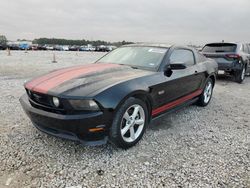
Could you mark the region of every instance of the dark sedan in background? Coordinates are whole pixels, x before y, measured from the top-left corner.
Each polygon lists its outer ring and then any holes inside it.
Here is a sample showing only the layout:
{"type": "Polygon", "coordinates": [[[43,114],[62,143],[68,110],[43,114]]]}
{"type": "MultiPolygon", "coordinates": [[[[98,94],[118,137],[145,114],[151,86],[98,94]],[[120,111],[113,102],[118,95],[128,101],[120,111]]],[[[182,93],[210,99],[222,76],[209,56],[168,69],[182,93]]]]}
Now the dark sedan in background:
{"type": "Polygon", "coordinates": [[[222,42],[220,43],[214,43],[206,44],[202,50],[202,52],[206,57],[214,59],[218,64],[219,70],[222,74],[227,74],[231,75],[235,77],[235,81],[239,83],[242,83],[245,78],[246,73],[249,74],[250,70],[250,45],[245,43],[228,43],[222,42]]]}
{"type": "Polygon", "coordinates": [[[25,84],[26,93],[21,97],[20,101],[25,111],[35,126],[40,130],[52,135],[73,140],[77,140],[83,143],[98,145],[109,141],[119,147],[126,148],[133,146],[141,139],[149,122],[153,119],[179,108],[196,102],[199,106],[205,106],[210,102],[216,78],[217,68],[217,64],[214,60],[208,59],[195,50],[184,46],[175,46],[140,44],[134,44],[121,47],[109,53],[93,64],[68,68],[55,71],[47,75],[35,79],[25,84]]]}

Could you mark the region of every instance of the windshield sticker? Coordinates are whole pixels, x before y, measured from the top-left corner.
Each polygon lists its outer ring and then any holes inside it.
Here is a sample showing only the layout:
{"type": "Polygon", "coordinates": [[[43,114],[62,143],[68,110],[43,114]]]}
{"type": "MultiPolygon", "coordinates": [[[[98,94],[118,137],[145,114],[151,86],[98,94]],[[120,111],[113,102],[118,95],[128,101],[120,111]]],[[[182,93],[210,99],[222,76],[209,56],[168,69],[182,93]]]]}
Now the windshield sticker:
{"type": "Polygon", "coordinates": [[[166,51],[166,49],[155,48],[153,49],[154,48],[150,49],[149,48],[148,52],[157,53],[165,53],[166,51]]]}
{"type": "Polygon", "coordinates": [[[154,63],[150,63],[149,66],[153,66],[152,67],[156,65],[154,63]]]}

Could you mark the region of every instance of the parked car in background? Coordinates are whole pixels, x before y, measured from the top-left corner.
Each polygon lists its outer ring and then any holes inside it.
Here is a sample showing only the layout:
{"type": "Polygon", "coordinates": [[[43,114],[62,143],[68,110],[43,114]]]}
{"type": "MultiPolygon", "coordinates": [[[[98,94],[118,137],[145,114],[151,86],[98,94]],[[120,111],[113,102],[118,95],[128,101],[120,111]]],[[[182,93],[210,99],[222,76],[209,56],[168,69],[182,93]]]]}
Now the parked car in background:
{"type": "Polygon", "coordinates": [[[67,45],[63,45],[62,48],[63,51],[69,51],[69,46],[67,45]]]}
{"type": "Polygon", "coordinates": [[[30,45],[26,43],[20,43],[19,46],[19,50],[31,50],[31,45],[30,45]]]}
{"type": "Polygon", "coordinates": [[[84,45],[80,47],[80,51],[94,51],[97,49],[95,47],[90,44],[86,45],[84,45]]]}
{"type": "Polygon", "coordinates": [[[37,48],[37,50],[47,50],[45,46],[43,45],[38,45],[37,48]]]}
{"type": "Polygon", "coordinates": [[[60,137],[79,141],[90,144],[102,144],[107,142],[107,140],[122,148],[128,148],[134,145],[141,139],[148,124],[152,120],[166,113],[196,102],[200,106],[204,106],[208,105],[212,97],[213,90],[216,79],[217,63],[213,60],[207,58],[195,50],[184,46],[175,46],[148,44],[137,44],[124,46],[112,51],[93,64],[73,67],[59,70],[33,80],[25,84],[26,93],[21,97],[20,101],[25,111],[35,126],[40,130],[49,134],[60,137]]]}
{"type": "Polygon", "coordinates": [[[11,50],[20,50],[19,45],[17,44],[9,44],[7,47],[11,50]]]}
{"type": "Polygon", "coordinates": [[[249,44],[243,43],[226,43],[222,42],[220,43],[213,43],[207,44],[203,47],[202,52],[206,57],[214,59],[218,64],[219,72],[220,73],[227,74],[231,75],[235,77],[235,81],[239,83],[242,83],[245,78],[246,73],[250,73],[250,48],[249,44]]]}
{"type": "Polygon", "coordinates": [[[69,47],[69,51],[79,51],[80,47],[76,45],[71,46],[69,47]]]}
{"type": "Polygon", "coordinates": [[[46,49],[49,50],[54,50],[56,48],[52,45],[45,45],[46,49]]]}
{"type": "Polygon", "coordinates": [[[7,45],[4,45],[0,44],[0,50],[6,50],[7,49],[7,45]]]}
{"type": "Polygon", "coordinates": [[[113,50],[117,48],[116,46],[107,46],[107,50],[108,52],[113,50]]]}
{"type": "Polygon", "coordinates": [[[54,48],[54,50],[59,51],[63,51],[63,49],[62,45],[55,45],[54,48]]]}
{"type": "Polygon", "coordinates": [[[108,46],[102,45],[96,47],[96,51],[101,52],[106,52],[111,51],[106,47],[108,46]]]}
{"type": "Polygon", "coordinates": [[[80,45],[79,51],[87,51],[87,46],[85,45],[81,46],[80,45]]]}

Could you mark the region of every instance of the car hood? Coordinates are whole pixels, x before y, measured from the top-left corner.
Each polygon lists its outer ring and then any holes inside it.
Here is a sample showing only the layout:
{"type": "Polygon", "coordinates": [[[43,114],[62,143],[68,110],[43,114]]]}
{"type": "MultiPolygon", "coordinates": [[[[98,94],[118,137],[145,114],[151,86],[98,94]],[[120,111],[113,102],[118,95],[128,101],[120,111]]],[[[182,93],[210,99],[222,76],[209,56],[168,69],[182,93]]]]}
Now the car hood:
{"type": "Polygon", "coordinates": [[[119,83],[136,78],[148,75],[154,72],[139,69],[135,69],[128,66],[121,65],[115,64],[88,64],[90,65],[79,66],[62,69],[52,72],[46,75],[42,76],[30,81],[25,84],[25,88],[34,92],[45,94],[54,95],[58,95],[66,97],[82,97],[89,96],[93,93],[99,93],[96,91],[101,91],[119,83]]]}

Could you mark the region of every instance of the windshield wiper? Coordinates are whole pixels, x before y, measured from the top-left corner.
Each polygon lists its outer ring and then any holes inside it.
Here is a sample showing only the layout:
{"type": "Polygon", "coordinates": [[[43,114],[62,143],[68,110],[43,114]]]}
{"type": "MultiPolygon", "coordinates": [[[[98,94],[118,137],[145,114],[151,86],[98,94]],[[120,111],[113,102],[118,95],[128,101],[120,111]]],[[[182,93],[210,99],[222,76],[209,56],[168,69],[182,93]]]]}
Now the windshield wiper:
{"type": "Polygon", "coordinates": [[[128,66],[134,69],[138,69],[138,67],[132,65],[126,64],[120,64],[118,65],[128,66]]]}
{"type": "Polygon", "coordinates": [[[138,69],[138,67],[132,66],[131,67],[131,68],[136,69],[138,69]]]}

